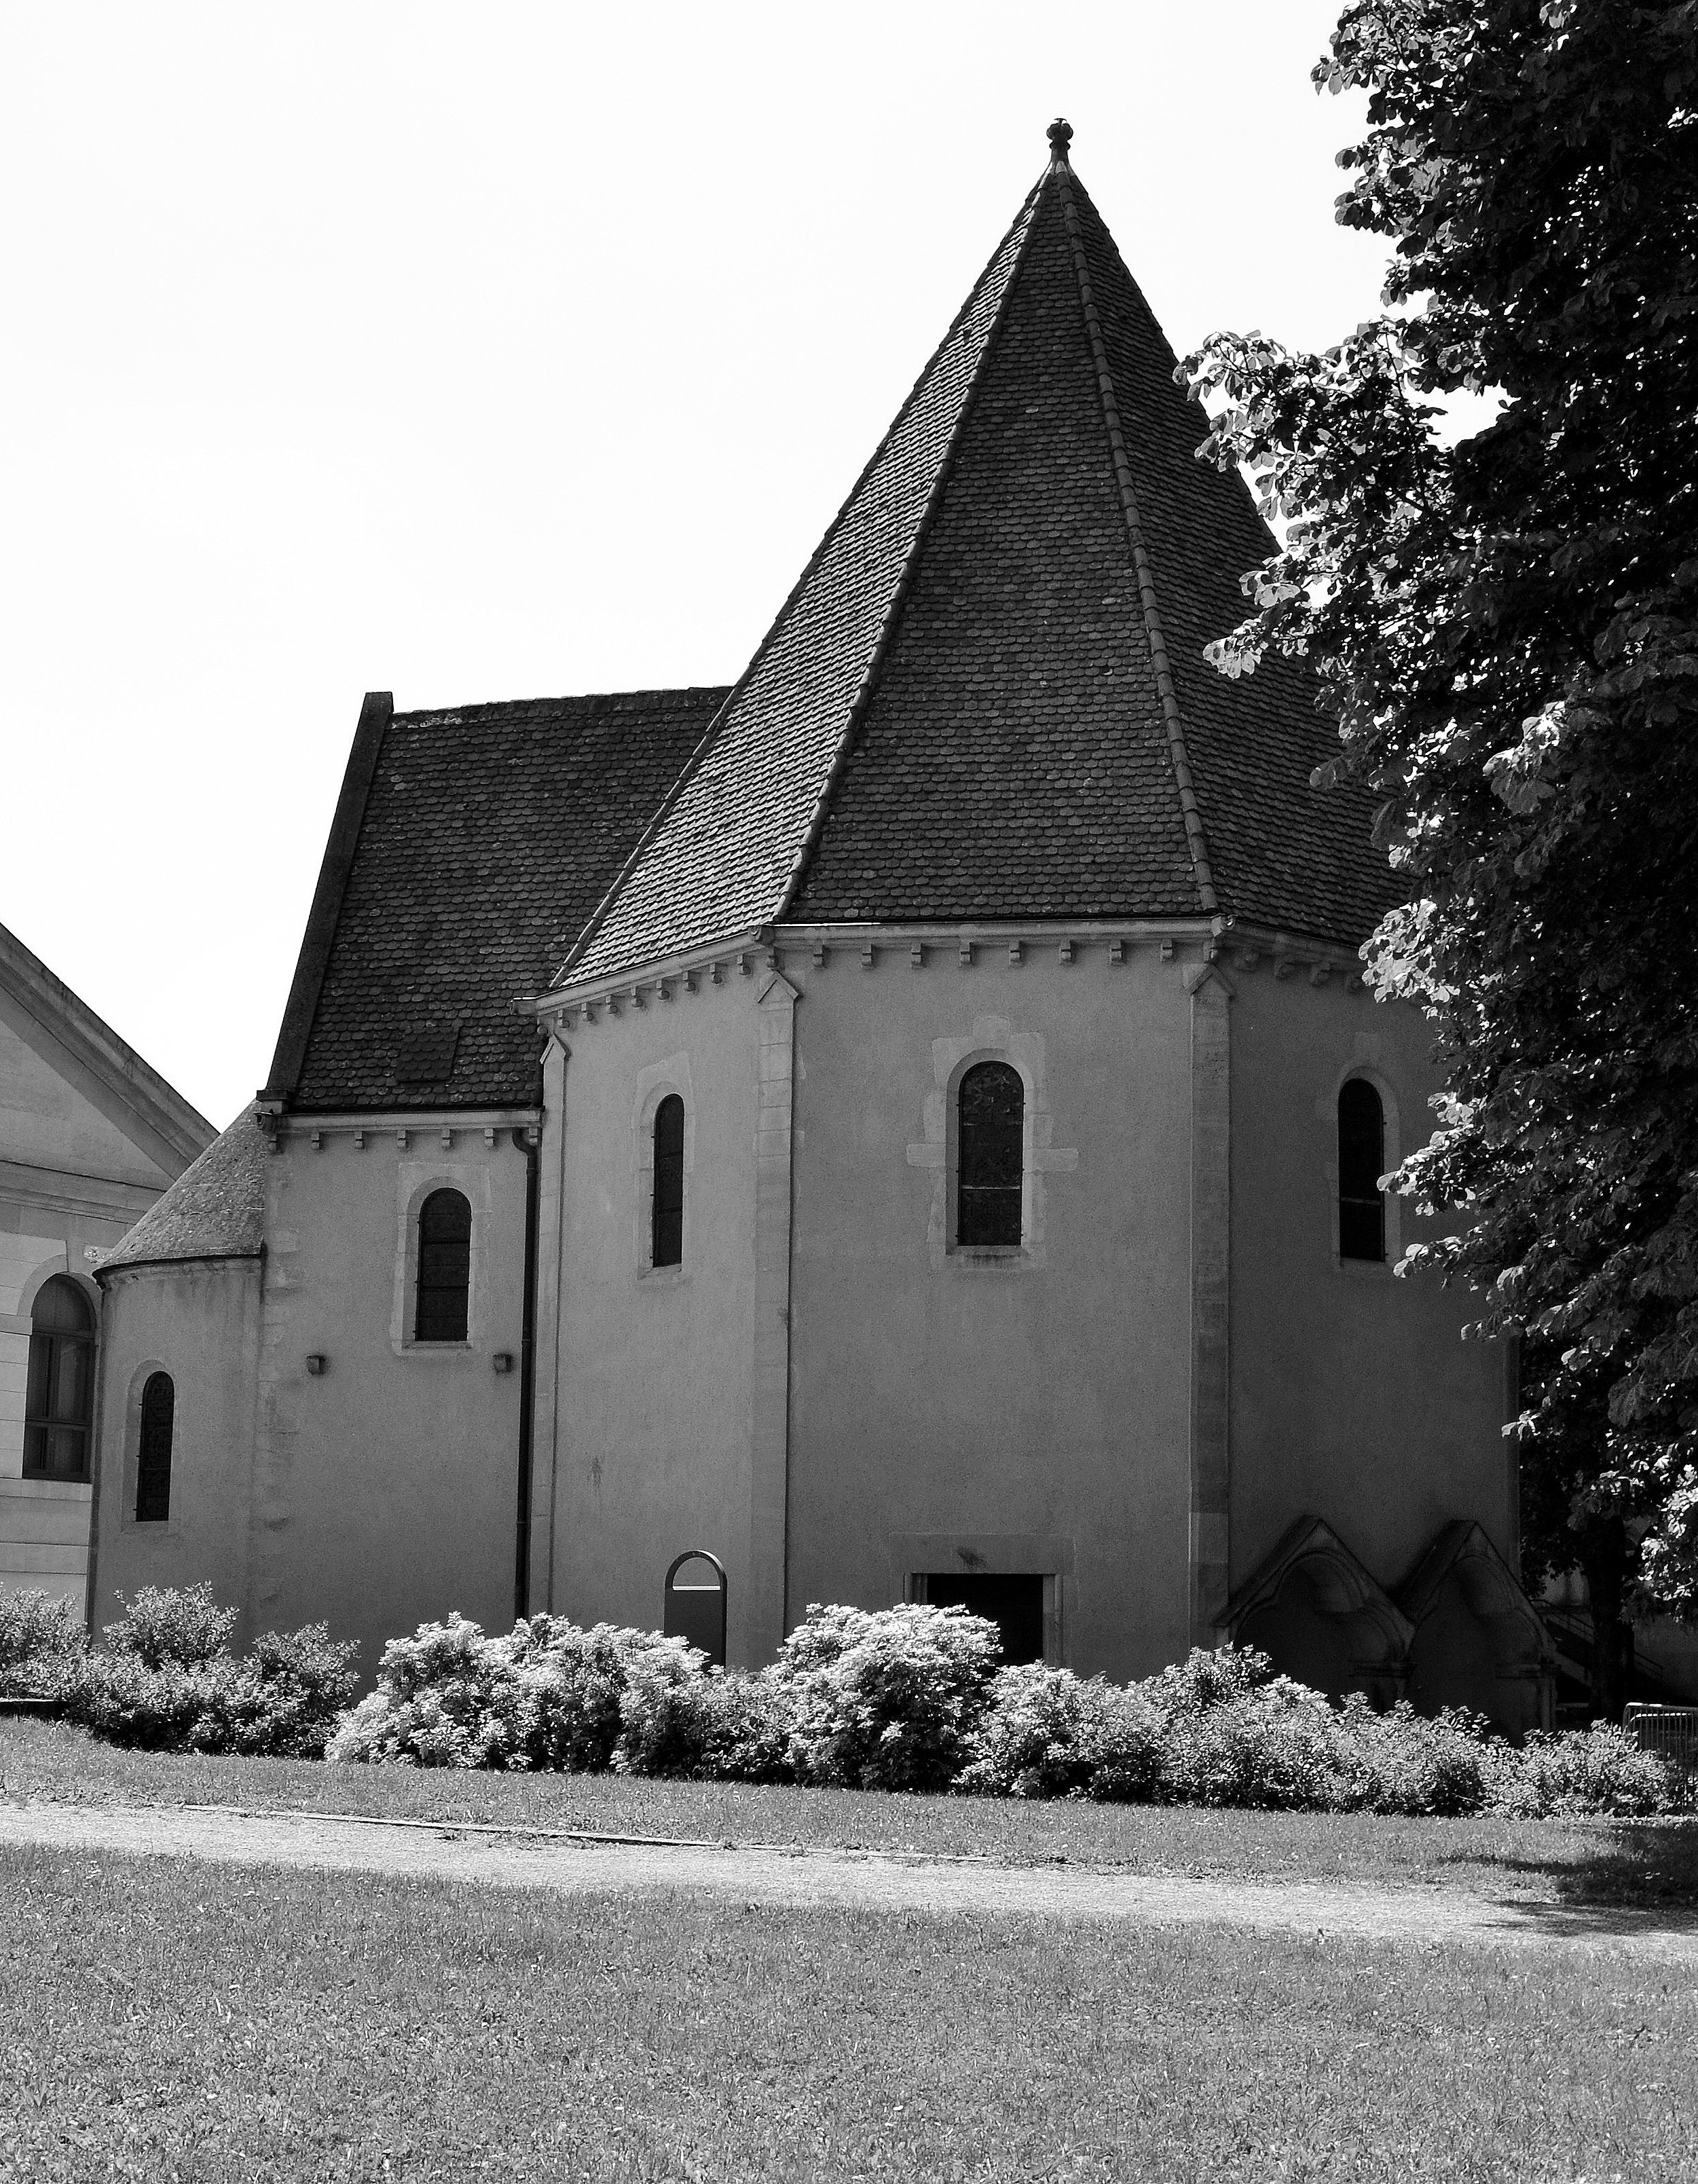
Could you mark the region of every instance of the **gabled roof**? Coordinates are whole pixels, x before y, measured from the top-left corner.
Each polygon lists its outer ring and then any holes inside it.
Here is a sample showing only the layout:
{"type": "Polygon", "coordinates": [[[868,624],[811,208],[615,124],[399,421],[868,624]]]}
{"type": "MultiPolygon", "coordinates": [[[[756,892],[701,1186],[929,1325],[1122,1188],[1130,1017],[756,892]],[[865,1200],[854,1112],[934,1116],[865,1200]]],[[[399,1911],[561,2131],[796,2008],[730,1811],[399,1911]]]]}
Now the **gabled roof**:
{"type": "Polygon", "coordinates": [[[1311,790],[1308,777],[1337,747],[1306,671],[1279,660],[1234,683],[1206,666],[1202,648],[1243,618],[1239,576],[1272,550],[1243,481],[1195,460],[1206,420],[1173,382],[1176,359],[1069,162],[1067,125],[1055,125],[1051,159],[693,760],[561,969],[557,983],[585,981],[777,922],[1216,915],[1354,942],[1396,897],[1361,793],[1311,790]]]}
{"type": "Polygon", "coordinates": [[[258,1257],[264,1248],[264,1167],[270,1147],[257,1120],[256,1106],[252,1106],[181,1173],[98,1265],[97,1276],[124,1267],[195,1259],[258,1257]]]}
{"type": "Polygon", "coordinates": [[[369,695],[360,718],[266,1093],[299,1111],[524,1106],[537,1100],[542,1045],[535,1019],[515,1013],[515,996],[540,989],[606,889],[726,696],[724,687],[499,703],[395,715],[385,693],[369,695]]]}
{"type": "Polygon", "coordinates": [[[117,1107],[125,1113],[143,1149],[157,1156],[166,1173],[192,1160],[215,1137],[214,1127],[3,925],[0,927],[0,984],[92,1074],[117,1107]]]}

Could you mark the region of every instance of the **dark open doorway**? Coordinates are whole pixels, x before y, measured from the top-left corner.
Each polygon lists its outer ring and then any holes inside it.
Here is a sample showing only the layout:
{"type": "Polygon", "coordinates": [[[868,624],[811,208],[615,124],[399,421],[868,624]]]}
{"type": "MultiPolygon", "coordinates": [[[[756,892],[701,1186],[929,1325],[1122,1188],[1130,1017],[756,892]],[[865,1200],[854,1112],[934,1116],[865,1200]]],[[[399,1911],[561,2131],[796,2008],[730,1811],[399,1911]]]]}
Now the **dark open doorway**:
{"type": "Polygon", "coordinates": [[[960,1605],[971,1613],[996,1622],[1000,1632],[1005,1663],[1010,1665],[1041,1662],[1044,1658],[1044,1576],[1040,1574],[982,1574],[949,1572],[927,1574],[924,1580],[926,1602],[937,1607],[960,1605]]]}

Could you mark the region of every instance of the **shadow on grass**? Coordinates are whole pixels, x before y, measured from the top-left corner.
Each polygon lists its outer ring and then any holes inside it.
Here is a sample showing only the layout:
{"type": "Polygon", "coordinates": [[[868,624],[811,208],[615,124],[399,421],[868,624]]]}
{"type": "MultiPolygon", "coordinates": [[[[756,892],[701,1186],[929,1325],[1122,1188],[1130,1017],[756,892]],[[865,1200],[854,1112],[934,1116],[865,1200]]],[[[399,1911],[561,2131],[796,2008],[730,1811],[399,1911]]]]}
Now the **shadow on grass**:
{"type": "MultiPolygon", "coordinates": [[[[1513,1897],[1485,1891],[1517,1925],[1552,1933],[1627,1937],[1698,1933],[1698,1827],[1690,1823],[1643,1821],[1628,1824],[1598,1822],[1574,1825],[1564,1844],[1544,1855],[1517,1854],[1506,1847],[1492,1855],[1480,1880],[1500,1879],[1517,1888],[1513,1897]],[[1525,1892],[1531,1886],[1550,1892],[1544,1901],[1525,1892]]],[[[1480,1865],[1478,1854],[1458,1853],[1447,1864],[1480,1865]]]]}

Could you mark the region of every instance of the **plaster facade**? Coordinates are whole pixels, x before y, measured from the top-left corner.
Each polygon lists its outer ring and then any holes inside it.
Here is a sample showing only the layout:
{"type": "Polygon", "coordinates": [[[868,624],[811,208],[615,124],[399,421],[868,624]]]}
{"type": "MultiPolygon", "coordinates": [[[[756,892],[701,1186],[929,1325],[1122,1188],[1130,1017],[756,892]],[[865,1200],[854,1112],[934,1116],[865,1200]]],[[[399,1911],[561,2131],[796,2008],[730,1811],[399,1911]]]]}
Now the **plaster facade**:
{"type": "Polygon", "coordinates": [[[766,1637],[751,1579],[757,1287],[758,1080],[763,980],[727,967],[720,986],[608,1008],[554,1046],[545,1070],[543,1167],[554,1182],[541,1230],[550,1302],[538,1319],[548,1332],[538,1406],[537,1598],[576,1620],[659,1624],[664,1573],[673,1555],[694,1544],[712,1546],[730,1574],[730,1656],[749,1659],[766,1637]],[[686,1099],[683,1263],[654,1270],[648,1252],[653,1111],[668,1091],[686,1099]]]}
{"type": "Polygon", "coordinates": [[[97,1366],[102,1306],[93,1269],[213,1134],[209,1127],[9,933],[0,928],[0,1589],[42,1590],[85,1606],[92,1481],[25,1477],[26,1398],[33,1306],[44,1284],[58,1274],[73,1280],[94,1318],[97,1366]]]}
{"type": "Polygon", "coordinates": [[[240,1609],[237,1638],[328,1618],[337,1636],[360,1641],[359,1666],[369,1677],[387,1639],[454,1610],[502,1628],[514,1610],[523,1336],[528,1118],[410,1116],[283,1134],[265,1164],[264,1256],[114,1268],[106,1279],[109,1334],[103,1362],[103,1463],[97,1537],[97,1629],[116,1613],[116,1595],[141,1584],[211,1583],[219,1599],[240,1609]],[[473,1210],[468,1340],[419,1345],[409,1335],[418,1206],[442,1184],[464,1192],[473,1210]],[[170,1521],[136,1522],[131,1421],[148,1371],[170,1372],[176,1395],[170,1521]]]}
{"type": "MultiPolygon", "coordinates": [[[[917,1594],[929,1571],[1022,1572],[1045,1579],[1049,1653],[1078,1671],[1131,1677],[1232,1633],[1233,1602],[1298,1519],[1324,1518],[1388,1602],[1442,1526],[1465,1518],[1512,1558],[1514,1517],[1500,1354],[1461,1341],[1461,1299],[1337,1254],[1337,1089],[1348,1074],[1371,1072],[1400,1130],[1422,1127],[1434,1083],[1419,1019],[1372,1003],[1346,966],[1227,956],[1207,935],[784,932],[742,977],[727,963],[630,988],[561,1019],[548,1079],[543,1151],[561,1211],[544,1240],[558,1362],[537,1413],[548,1424],[549,1492],[539,1500],[539,1596],[577,1618],[655,1623],[665,1565],[688,1546],[710,1547],[730,1574],[730,1658],[755,1664],[815,1599],[876,1607],[917,1594]],[[987,1057],[1011,1062],[1025,1085],[1023,1242],[1017,1251],[957,1250],[951,1240],[952,1113],[963,1070],[987,1057]],[[684,1265],[646,1273],[643,1123],[662,1085],[689,1105],[684,1265]],[[786,1083],[788,1194],[777,1214],[770,1201],[774,1054],[786,1083]],[[758,1396],[761,1373],[782,1378],[782,1429],[758,1396]],[[776,1234],[788,1271],[782,1294],[768,1269],[776,1234]]],[[[1360,1645],[1306,1571],[1261,1623],[1278,1650],[1308,1648],[1340,1689],[1361,1682],[1360,1645]]],[[[1408,1635],[1382,1660],[1388,1696],[1408,1687],[1408,1635]]]]}

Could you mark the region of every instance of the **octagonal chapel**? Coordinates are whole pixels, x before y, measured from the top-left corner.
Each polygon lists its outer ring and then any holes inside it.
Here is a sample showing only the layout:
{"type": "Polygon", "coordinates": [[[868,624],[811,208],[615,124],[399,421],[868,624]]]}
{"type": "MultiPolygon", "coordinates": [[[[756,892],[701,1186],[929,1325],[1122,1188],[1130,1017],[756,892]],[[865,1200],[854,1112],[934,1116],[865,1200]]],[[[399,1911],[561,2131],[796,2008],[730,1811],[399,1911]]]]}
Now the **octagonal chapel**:
{"type": "Polygon", "coordinates": [[[251,1632],[323,1618],[365,1649],[455,1608],[493,1628],[532,1611],[656,1626],[673,1558],[704,1547],[726,1571],[729,1658],[759,1664],[812,1602],[958,1602],[997,1618],[1007,1653],[1125,1679],[1231,1638],[1325,1690],[1478,1706],[1512,1730],[1550,1717],[1547,1641],[1517,1580],[1513,1359],[1460,1335],[1465,1299],[1393,1272],[1411,1217],[1378,1180],[1427,1130],[1434,1078],[1423,1020],[1363,991],[1357,950],[1395,895],[1362,794],[1310,786],[1335,743],[1299,663],[1225,681],[1202,655],[1242,614],[1239,579],[1271,547],[1244,484],[1195,460],[1205,421],[1174,381],[1175,359],[1054,125],[1046,166],[736,684],[402,713],[365,699],[267,1086],[108,1257],[91,1610],[97,1628],[136,1585],[209,1580],[251,1632]]]}

